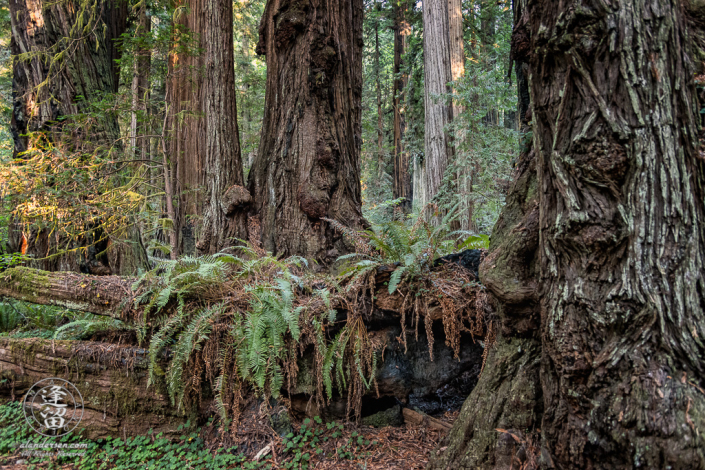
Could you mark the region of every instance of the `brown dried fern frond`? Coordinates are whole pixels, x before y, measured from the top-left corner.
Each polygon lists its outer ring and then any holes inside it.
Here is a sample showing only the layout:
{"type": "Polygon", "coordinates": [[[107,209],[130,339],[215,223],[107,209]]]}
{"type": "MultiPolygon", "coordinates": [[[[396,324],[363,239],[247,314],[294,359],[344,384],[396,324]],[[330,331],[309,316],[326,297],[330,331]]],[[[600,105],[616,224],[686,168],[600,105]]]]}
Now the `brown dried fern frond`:
{"type": "Polygon", "coordinates": [[[254,252],[260,257],[266,256],[266,251],[262,248],[261,239],[261,226],[259,218],[255,216],[249,216],[248,219],[248,240],[254,252]]]}
{"type": "Polygon", "coordinates": [[[490,352],[492,348],[496,342],[496,330],[495,321],[490,321],[487,329],[487,333],[485,337],[484,344],[483,358],[480,376],[483,372],[490,352]]]}
{"type": "Polygon", "coordinates": [[[368,255],[372,254],[373,250],[366,239],[359,232],[344,225],[336,220],[323,217],[320,219],[329,223],[337,232],[342,234],[343,236],[354,244],[356,252],[368,255]]]}
{"type": "Polygon", "coordinates": [[[431,214],[435,213],[438,209],[438,207],[435,203],[429,202],[420,211],[416,221],[412,227],[410,232],[411,236],[415,236],[417,230],[423,226],[427,226],[428,223],[424,213],[431,208],[432,210],[431,214]]]}

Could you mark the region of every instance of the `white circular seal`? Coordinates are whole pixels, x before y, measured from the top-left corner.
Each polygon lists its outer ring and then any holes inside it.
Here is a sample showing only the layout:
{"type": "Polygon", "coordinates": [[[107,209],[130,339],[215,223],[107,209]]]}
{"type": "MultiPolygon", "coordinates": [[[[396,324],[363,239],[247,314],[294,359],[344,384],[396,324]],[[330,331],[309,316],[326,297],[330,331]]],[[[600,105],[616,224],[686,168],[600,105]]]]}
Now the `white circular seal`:
{"type": "Polygon", "coordinates": [[[80,422],[83,416],[83,400],[79,390],[71,383],[61,378],[48,378],[35,383],[26,394],[23,403],[23,409],[26,420],[33,430],[42,435],[49,437],[62,436],[72,431],[80,422]]]}

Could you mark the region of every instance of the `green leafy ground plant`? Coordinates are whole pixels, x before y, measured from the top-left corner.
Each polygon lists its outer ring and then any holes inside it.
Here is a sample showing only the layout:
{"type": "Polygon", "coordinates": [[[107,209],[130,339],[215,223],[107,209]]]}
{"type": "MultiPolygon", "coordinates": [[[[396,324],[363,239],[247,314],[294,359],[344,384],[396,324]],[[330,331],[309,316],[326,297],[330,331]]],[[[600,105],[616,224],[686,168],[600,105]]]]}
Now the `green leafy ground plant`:
{"type": "Polygon", "coordinates": [[[100,439],[94,441],[84,439],[77,435],[71,434],[58,438],[46,438],[33,432],[26,422],[19,402],[10,402],[0,407],[0,463],[13,464],[22,459],[32,468],[63,468],[67,465],[79,470],[132,470],[136,469],[155,470],[165,470],[270,469],[272,465],[266,458],[260,461],[253,461],[237,450],[237,446],[212,450],[208,448],[198,432],[185,433],[177,438],[169,439],[160,434],[154,435],[151,431],[146,435],[132,437],[125,439],[114,438],[100,439]],[[77,454],[52,458],[23,456],[20,445],[34,445],[49,452],[48,444],[85,444],[86,448],[74,449],[60,449],[67,454],[77,454]]]}

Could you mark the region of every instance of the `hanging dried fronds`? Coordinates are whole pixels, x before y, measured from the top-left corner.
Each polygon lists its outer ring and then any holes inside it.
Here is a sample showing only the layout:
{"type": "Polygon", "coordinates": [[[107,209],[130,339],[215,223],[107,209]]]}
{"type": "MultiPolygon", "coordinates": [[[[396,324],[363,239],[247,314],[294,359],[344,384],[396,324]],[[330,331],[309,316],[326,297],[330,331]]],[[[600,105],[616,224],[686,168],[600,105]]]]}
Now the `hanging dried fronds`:
{"type": "MultiPolygon", "coordinates": [[[[378,387],[375,379],[378,362],[386,345],[370,336],[365,322],[375,310],[374,297],[381,294],[398,296],[398,308],[405,343],[408,318],[417,331],[422,318],[429,344],[429,353],[433,359],[433,321],[442,320],[447,344],[458,357],[462,333],[483,336],[485,328],[484,320],[475,305],[480,288],[470,271],[452,264],[435,269],[426,259],[436,253],[432,239],[423,246],[409,249],[412,255],[416,249],[422,268],[408,264],[380,271],[382,259],[369,255],[337,279],[308,274],[303,269],[307,260],[296,257],[279,260],[270,255],[260,256],[261,251],[249,244],[241,248],[242,258],[223,253],[211,256],[162,261],[155,270],[144,275],[134,286],[139,292],[135,303],[143,305],[142,314],[133,319],[151,332],[149,363],[150,384],[163,380],[174,404],[185,410],[198,404],[204,380],[210,383],[223,428],[235,433],[246,395],[287,400],[296,386],[299,368],[298,358],[313,350],[314,398],[319,407],[326,406],[336,390],[347,396],[347,415],[360,419],[362,396],[378,387]],[[161,365],[166,347],[170,359],[164,371],[161,365]],[[346,312],[345,320],[339,320],[339,312],[346,312]]],[[[394,226],[387,234],[369,238],[369,246],[403,252],[404,229],[394,226]]]]}

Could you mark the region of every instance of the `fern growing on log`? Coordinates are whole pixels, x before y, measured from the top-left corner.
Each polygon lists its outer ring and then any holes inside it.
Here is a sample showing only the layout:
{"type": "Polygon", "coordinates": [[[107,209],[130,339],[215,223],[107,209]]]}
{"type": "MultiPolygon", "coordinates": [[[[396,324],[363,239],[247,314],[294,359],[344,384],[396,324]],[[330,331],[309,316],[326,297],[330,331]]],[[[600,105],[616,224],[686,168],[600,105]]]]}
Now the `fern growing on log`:
{"type": "MultiPolygon", "coordinates": [[[[331,279],[310,276],[300,269],[306,265],[306,259],[296,257],[280,260],[269,254],[260,257],[249,245],[242,249],[243,258],[223,254],[162,262],[136,282],[134,288],[139,290],[136,302],[146,307],[135,323],[151,332],[148,357],[149,386],[164,382],[172,403],[184,413],[201,393],[203,380],[209,381],[215,396],[214,405],[224,428],[237,423],[243,397],[249,391],[268,399],[280,397],[280,391],[295,388],[298,370],[297,355],[313,346],[314,397],[320,407],[328,403],[336,389],[341,393],[347,392],[347,413],[360,417],[362,397],[368,390],[376,389],[375,376],[379,353],[385,346],[372,341],[362,318],[372,305],[363,303],[363,308],[357,308],[356,299],[365,293],[351,288],[351,284],[362,283],[370,289],[376,287],[370,281],[383,258],[379,253],[384,249],[396,256],[405,255],[410,266],[414,252],[421,258],[427,248],[405,247],[412,231],[419,229],[394,226],[375,239],[368,237],[375,250],[357,263],[359,269],[345,274],[343,287],[331,279]],[[347,313],[345,324],[340,328],[337,308],[344,305],[347,313]]],[[[443,320],[451,334],[459,335],[468,319],[458,313],[462,307],[454,307],[461,285],[457,283],[440,286],[451,289],[452,300],[442,304],[444,311],[443,320]]],[[[394,281],[396,289],[411,289],[408,276],[403,278],[401,270],[394,281]]],[[[404,310],[419,308],[418,301],[402,305],[402,325],[405,324],[404,310]]],[[[427,285],[435,285],[431,278],[419,277],[427,285]]],[[[458,346],[457,338],[450,336],[451,345],[458,346]]]]}
{"type": "Polygon", "coordinates": [[[299,319],[303,307],[293,307],[294,296],[290,279],[292,274],[285,272],[285,278],[276,279],[275,285],[257,285],[252,289],[251,308],[240,322],[235,322],[231,331],[234,341],[240,345],[237,352],[238,368],[243,380],[250,381],[258,391],[266,391],[277,399],[284,381],[282,364],[291,360],[291,350],[286,341],[289,334],[295,342],[300,338],[299,319]]]}
{"type": "Polygon", "coordinates": [[[120,320],[110,317],[87,314],[82,318],[72,321],[57,328],[54,332],[53,339],[67,339],[84,338],[100,331],[121,330],[136,330],[139,340],[143,339],[142,330],[135,326],[127,324],[120,320]]]}
{"type": "MultiPolygon", "coordinates": [[[[467,249],[486,249],[490,243],[487,236],[452,230],[451,223],[457,215],[457,205],[448,212],[437,226],[430,224],[421,212],[412,226],[401,220],[392,220],[373,226],[372,230],[355,233],[357,239],[363,238],[369,249],[364,253],[357,253],[340,256],[337,261],[350,261],[360,257],[365,258],[355,262],[351,262],[343,272],[343,280],[347,281],[347,291],[365,293],[365,286],[370,286],[371,291],[376,281],[377,270],[385,266],[394,266],[387,284],[387,290],[390,295],[395,294],[403,286],[403,303],[401,308],[402,340],[406,349],[406,313],[411,313],[411,322],[418,338],[418,329],[421,312],[424,311],[424,324],[429,344],[429,354],[433,359],[433,343],[432,320],[429,314],[431,302],[438,302],[443,313],[442,318],[447,339],[457,358],[459,351],[459,341],[461,333],[466,332],[481,335],[485,328],[478,316],[464,318],[458,314],[462,309],[457,306],[464,300],[466,305],[474,301],[484,302],[484,295],[470,299],[463,299],[463,286],[476,281],[473,274],[449,266],[444,269],[456,270],[448,279],[441,279],[432,270],[435,259],[451,252],[467,249]]],[[[341,224],[328,221],[346,237],[352,237],[350,230],[340,228],[341,224]]],[[[476,307],[474,312],[481,312],[476,307]]]]}
{"type": "Polygon", "coordinates": [[[365,253],[353,253],[339,257],[337,261],[345,261],[361,257],[367,258],[350,265],[344,273],[350,275],[353,284],[362,277],[367,276],[372,270],[384,265],[397,265],[388,284],[389,293],[393,294],[404,278],[411,280],[429,272],[436,257],[460,250],[487,248],[490,239],[485,235],[479,235],[464,231],[455,231],[451,229],[451,223],[457,216],[457,206],[446,214],[439,225],[433,226],[420,214],[412,227],[401,220],[392,220],[373,226],[372,230],[351,234],[349,229],[334,221],[327,219],[336,229],[359,244],[361,239],[365,240],[365,245],[370,248],[365,253]]]}
{"type": "Polygon", "coordinates": [[[167,372],[167,385],[172,404],[180,407],[183,401],[185,389],[184,374],[184,367],[194,352],[200,350],[203,342],[207,340],[212,329],[212,324],[224,311],[224,303],[219,303],[205,308],[196,313],[189,323],[183,330],[179,336],[173,349],[173,357],[169,365],[167,372]]]}

